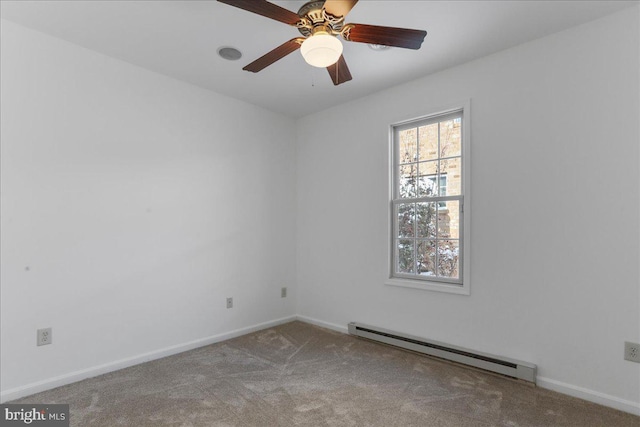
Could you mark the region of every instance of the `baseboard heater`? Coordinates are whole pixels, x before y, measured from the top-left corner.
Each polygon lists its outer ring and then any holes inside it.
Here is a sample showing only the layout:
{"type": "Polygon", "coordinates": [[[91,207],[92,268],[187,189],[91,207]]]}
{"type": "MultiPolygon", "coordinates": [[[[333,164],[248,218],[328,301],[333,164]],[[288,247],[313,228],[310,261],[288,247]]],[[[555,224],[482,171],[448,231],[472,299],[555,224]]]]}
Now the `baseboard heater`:
{"type": "Polygon", "coordinates": [[[514,378],[536,383],[536,365],[529,363],[479,352],[435,341],[425,339],[358,323],[352,322],[347,325],[349,334],[425,354],[508,376],[514,378]]]}

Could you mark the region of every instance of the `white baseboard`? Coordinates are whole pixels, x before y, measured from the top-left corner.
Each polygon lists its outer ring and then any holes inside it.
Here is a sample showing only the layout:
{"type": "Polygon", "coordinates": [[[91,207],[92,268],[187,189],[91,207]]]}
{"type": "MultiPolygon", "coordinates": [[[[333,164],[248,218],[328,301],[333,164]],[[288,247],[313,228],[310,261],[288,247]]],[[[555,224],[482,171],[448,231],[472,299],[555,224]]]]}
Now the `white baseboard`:
{"type": "Polygon", "coordinates": [[[318,326],[329,329],[339,332],[347,334],[348,330],[347,325],[343,326],[308,317],[307,316],[297,315],[296,319],[300,321],[318,326]]]}
{"type": "Polygon", "coordinates": [[[6,402],[65,385],[146,362],[169,356],[230,339],[243,335],[296,320],[297,316],[293,315],[283,318],[258,324],[197,340],[173,346],[104,364],[47,379],[4,391],[0,393],[0,403],[6,402]]]}
{"type": "Polygon", "coordinates": [[[537,386],[564,394],[579,398],[591,402],[640,416],[640,403],[626,400],[602,393],[569,384],[543,377],[537,377],[537,386]]]}

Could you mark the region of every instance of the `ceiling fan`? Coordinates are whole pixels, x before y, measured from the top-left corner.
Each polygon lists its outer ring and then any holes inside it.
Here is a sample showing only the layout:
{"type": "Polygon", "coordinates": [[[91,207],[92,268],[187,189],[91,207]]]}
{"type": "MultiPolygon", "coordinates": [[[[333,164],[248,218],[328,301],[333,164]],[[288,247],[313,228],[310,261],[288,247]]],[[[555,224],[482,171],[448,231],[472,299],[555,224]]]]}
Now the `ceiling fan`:
{"type": "Polygon", "coordinates": [[[265,0],[217,0],[223,3],[267,17],[296,27],[302,35],[286,42],[244,67],[243,70],[256,73],[286,56],[299,48],[305,61],[313,66],[327,69],[335,86],[353,79],[342,54],[342,44],[336,36],[340,35],[346,41],[414,49],[419,49],[426,35],[426,31],[410,29],[360,24],[345,23],[345,17],[359,0],[341,0],[309,1],[300,8],[298,14],[265,0]]]}

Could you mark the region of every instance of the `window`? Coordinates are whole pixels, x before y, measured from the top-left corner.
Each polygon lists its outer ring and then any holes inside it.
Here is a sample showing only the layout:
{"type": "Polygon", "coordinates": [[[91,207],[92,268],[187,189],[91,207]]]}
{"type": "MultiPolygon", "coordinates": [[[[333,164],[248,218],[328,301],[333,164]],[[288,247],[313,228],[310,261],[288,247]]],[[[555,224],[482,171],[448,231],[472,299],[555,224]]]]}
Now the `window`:
{"type": "Polygon", "coordinates": [[[465,127],[465,108],[460,109],[393,126],[392,131],[392,174],[391,217],[390,284],[441,290],[460,293],[468,293],[468,253],[464,250],[468,242],[468,223],[465,219],[465,199],[468,195],[468,140],[465,127]]]}

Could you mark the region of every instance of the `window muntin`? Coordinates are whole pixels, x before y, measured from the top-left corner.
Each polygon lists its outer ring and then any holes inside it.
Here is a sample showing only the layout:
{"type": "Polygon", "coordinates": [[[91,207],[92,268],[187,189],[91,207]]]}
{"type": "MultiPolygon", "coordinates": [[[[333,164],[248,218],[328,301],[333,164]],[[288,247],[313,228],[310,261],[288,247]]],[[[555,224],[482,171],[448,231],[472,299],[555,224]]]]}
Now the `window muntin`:
{"type": "Polygon", "coordinates": [[[391,278],[411,279],[457,285],[462,285],[463,261],[463,138],[463,110],[452,112],[393,127],[393,153],[392,236],[392,255],[391,278]]]}

